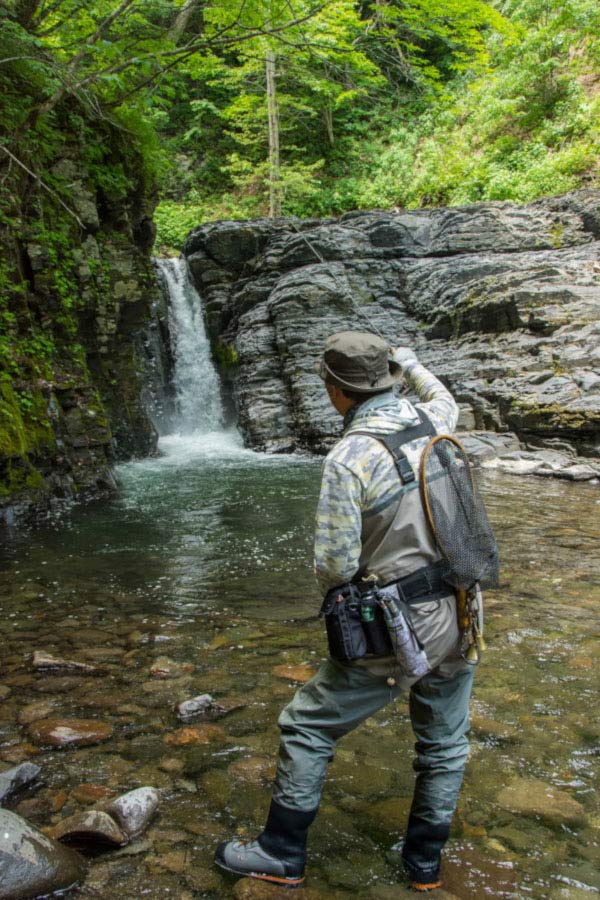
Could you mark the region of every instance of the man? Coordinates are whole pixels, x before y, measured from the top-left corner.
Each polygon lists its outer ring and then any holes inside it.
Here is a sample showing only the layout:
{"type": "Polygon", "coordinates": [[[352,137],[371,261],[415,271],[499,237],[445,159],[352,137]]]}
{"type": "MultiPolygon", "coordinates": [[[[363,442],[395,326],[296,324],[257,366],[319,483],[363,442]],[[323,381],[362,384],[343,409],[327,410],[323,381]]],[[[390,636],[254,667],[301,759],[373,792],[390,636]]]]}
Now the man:
{"type": "Polygon", "coordinates": [[[395,434],[421,425],[420,409],[438,434],[454,431],[458,416],[457,405],[448,391],[417,359],[412,351],[401,347],[391,355],[385,340],[363,332],[340,332],[328,338],[319,370],[334,408],[344,417],[344,434],[325,459],[316,518],[315,569],[322,595],[332,597],[346,584],[365,585],[373,578],[397,598],[426,654],[430,670],[423,678],[409,677],[400,670],[395,655],[369,655],[349,663],[330,658],[311,681],[301,687],[280,716],[281,741],[272,802],[264,831],[251,843],[225,842],[217,848],[216,863],[231,872],[295,887],[303,881],[308,830],[317,813],[327,766],[333,757],[336,741],[401,693],[408,690],[411,721],[416,737],[416,784],[401,857],[413,888],[424,892],[440,886],[441,851],[447,839],[468,753],[468,706],[474,669],[461,658],[455,595],[441,577],[440,554],[430,534],[417,487],[420,456],[429,439],[422,435],[401,446],[411,470],[405,484],[389,451],[376,436],[395,434]],[[393,390],[402,375],[421,401],[414,405],[393,390]]]}

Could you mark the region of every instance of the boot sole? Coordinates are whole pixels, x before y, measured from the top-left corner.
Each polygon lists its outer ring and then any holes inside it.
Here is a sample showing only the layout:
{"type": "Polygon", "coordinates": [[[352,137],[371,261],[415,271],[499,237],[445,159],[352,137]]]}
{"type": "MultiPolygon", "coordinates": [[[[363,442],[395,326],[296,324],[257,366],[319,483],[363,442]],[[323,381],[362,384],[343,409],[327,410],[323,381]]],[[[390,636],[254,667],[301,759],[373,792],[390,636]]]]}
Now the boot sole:
{"type": "Polygon", "coordinates": [[[424,893],[432,891],[441,888],[443,883],[440,879],[436,882],[429,883],[411,882],[410,886],[413,891],[418,892],[424,893]]]}
{"type": "Polygon", "coordinates": [[[305,875],[295,878],[289,878],[252,872],[244,870],[239,870],[226,865],[216,858],[215,863],[223,870],[231,874],[243,877],[248,877],[273,883],[290,888],[300,887],[305,882],[305,875]]]}

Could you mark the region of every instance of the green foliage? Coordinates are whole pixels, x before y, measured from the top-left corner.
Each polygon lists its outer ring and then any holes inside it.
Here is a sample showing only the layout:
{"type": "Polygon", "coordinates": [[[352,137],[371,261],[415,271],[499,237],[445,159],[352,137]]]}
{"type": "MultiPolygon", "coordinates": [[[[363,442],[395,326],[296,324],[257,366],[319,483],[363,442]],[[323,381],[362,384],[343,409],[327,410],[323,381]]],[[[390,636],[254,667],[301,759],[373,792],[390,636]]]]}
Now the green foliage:
{"type": "Polygon", "coordinates": [[[157,227],[156,244],[157,252],[165,256],[178,255],[189,232],[209,215],[209,211],[205,206],[191,202],[162,201],[155,210],[154,219],[157,227]]]}
{"type": "Polygon", "coordinates": [[[520,42],[496,52],[493,73],[456,82],[451,97],[412,119],[410,127],[391,129],[384,141],[375,142],[372,163],[362,169],[361,185],[354,199],[359,207],[396,205],[405,206],[456,204],[486,200],[511,200],[523,202],[570,190],[598,179],[598,162],[600,97],[595,87],[592,61],[597,58],[600,42],[591,29],[594,22],[600,25],[598,6],[587,1],[576,8],[556,3],[543,3],[544,19],[536,19],[543,6],[533,0],[521,4],[513,14],[522,34],[520,42]]]}
{"type": "Polygon", "coordinates": [[[238,364],[238,355],[234,345],[232,344],[227,344],[220,340],[217,344],[215,353],[217,362],[221,370],[231,370],[236,368],[238,364]]]}
{"type": "MultiPolygon", "coordinates": [[[[159,248],[179,248],[189,228],[207,219],[265,214],[269,182],[265,55],[267,48],[275,53],[280,136],[283,212],[304,215],[339,213],[354,207],[456,203],[490,199],[526,200],[596,181],[598,134],[597,74],[600,63],[600,6],[593,0],[391,0],[331,0],[323,5],[313,0],[208,0],[204,3],[164,0],[120,4],[117,0],[58,0],[54,4],[24,3],[10,2],[3,34],[8,62],[0,68],[0,121],[7,136],[18,135],[27,162],[42,170],[59,152],[62,129],[86,133],[86,163],[97,190],[108,204],[117,203],[134,190],[150,193],[158,182],[164,196],[157,215],[159,248]],[[76,100],[66,120],[56,98],[70,95],[76,100]]],[[[77,304],[65,281],[57,286],[64,306],[77,304]]],[[[60,197],[68,198],[68,185],[45,173],[60,197]]]]}

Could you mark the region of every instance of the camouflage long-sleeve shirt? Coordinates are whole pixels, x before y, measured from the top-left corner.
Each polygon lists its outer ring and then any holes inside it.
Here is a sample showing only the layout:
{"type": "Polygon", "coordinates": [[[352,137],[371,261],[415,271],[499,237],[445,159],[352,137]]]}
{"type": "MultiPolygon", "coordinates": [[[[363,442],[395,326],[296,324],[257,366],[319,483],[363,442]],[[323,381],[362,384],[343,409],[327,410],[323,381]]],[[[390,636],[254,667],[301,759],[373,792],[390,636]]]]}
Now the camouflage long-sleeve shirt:
{"type": "MultiPolygon", "coordinates": [[[[331,588],[350,581],[357,575],[376,574],[385,583],[405,575],[439,558],[423,513],[418,491],[414,490],[415,485],[402,485],[390,454],[378,440],[356,432],[365,430],[387,435],[419,423],[415,405],[390,391],[373,397],[350,411],[344,423],[344,434],[325,459],[316,518],[315,549],[315,573],[323,596],[331,588]]],[[[415,359],[403,365],[403,375],[420,400],[416,405],[425,411],[438,433],[449,433],[455,430],[459,410],[452,396],[437,378],[415,359]]],[[[429,440],[426,436],[406,444],[402,448],[417,475],[421,452],[429,440]]]]}

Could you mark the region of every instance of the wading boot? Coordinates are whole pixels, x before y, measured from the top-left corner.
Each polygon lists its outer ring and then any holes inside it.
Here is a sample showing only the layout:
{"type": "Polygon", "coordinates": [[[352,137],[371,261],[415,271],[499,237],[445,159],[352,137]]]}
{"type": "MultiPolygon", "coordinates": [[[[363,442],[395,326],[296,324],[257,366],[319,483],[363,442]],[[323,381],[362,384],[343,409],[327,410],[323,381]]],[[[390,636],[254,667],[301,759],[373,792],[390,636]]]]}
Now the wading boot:
{"type": "Polygon", "coordinates": [[[308,829],[315,817],[317,810],[307,811],[294,810],[284,807],[272,800],[265,829],[257,838],[249,842],[234,841],[224,842],[219,845],[215,854],[215,862],[223,869],[236,875],[260,879],[288,887],[297,887],[303,883],[306,858],[306,848],[308,829]]]}
{"type": "Polygon", "coordinates": [[[402,851],[402,862],[412,890],[425,893],[441,887],[443,882],[440,877],[441,857],[441,851],[448,837],[449,825],[445,823],[434,825],[411,813],[408,824],[406,838],[402,851]]]}

